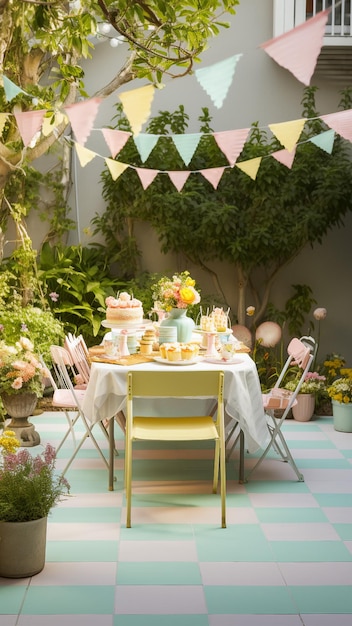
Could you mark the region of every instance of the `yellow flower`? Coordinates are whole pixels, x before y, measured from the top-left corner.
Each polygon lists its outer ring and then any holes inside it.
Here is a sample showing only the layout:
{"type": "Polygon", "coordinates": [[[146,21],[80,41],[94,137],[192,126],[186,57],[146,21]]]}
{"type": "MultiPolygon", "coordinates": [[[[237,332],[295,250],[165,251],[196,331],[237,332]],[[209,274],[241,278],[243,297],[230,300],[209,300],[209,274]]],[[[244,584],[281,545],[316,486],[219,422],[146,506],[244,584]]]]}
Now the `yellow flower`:
{"type": "Polygon", "coordinates": [[[185,303],[186,304],[193,304],[196,300],[196,294],[194,290],[190,287],[184,287],[180,289],[180,295],[181,301],[185,303]]]}
{"type": "Polygon", "coordinates": [[[5,452],[10,453],[15,453],[17,449],[20,445],[20,443],[16,437],[14,432],[10,430],[6,430],[0,438],[0,447],[2,447],[5,452]]]}

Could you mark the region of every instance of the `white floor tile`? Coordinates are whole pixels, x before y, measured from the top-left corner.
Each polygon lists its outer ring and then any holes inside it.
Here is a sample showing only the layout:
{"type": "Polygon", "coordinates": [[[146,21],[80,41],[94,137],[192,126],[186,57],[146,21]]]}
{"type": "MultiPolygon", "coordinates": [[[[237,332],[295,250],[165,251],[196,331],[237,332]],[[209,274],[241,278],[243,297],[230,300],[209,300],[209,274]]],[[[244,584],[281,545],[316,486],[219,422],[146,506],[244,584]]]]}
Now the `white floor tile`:
{"type": "Polygon", "coordinates": [[[191,541],[137,541],[130,540],[121,542],[119,549],[119,562],[143,562],[148,561],[159,562],[168,562],[172,561],[179,562],[197,562],[197,554],[195,542],[191,541]]]}
{"type": "Polygon", "coordinates": [[[352,507],[321,507],[330,523],[347,523],[352,524],[352,507]]]}
{"type": "Polygon", "coordinates": [[[301,523],[297,524],[293,523],[262,523],[261,527],[266,537],[270,541],[331,541],[335,540],[339,542],[340,538],[331,525],[326,523],[301,523]]]}
{"type": "Polygon", "coordinates": [[[261,507],[268,508],[273,507],[296,508],[316,508],[319,506],[313,495],[308,493],[302,494],[278,493],[251,493],[249,496],[251,503],[254,507],[261,508],[261,507]]]}
{"type": "Polygon", "coordinates": [[[124,585],[116,588],[115,603],[115,614],[136,614],[140,615],[155,614],[207,614],[206,604],[202,586],[128,586],[124,585]]]}
{"type": "Polygon", "coordinates": [[[303,626],[302,621],[298,615],[209,615],[209,626],[303,626]]]}
{"type": "Polygon", "coordinates": [[[200,563],[200,568],[203,585],[216,585],[255,586],[267,585],[280,586],[286,585],[277,563],[272,563],[221,562],[212,562],[208,563],[200,563]]]}
{"type": "Polygon", "coordinates": [[[352,586],[352,562],[338,562],[336,563],[331,562],[327,563],[280,563],[279,566],[287,585],[316,585],[320,586],[327,585],[331,586],[342,585],[347,585],[352,586]]]}
{"type": "Polygon", "coordinates": [[[92,563],[86,562],[83,563],[47,562],[43,571],[32,578],[31,583],[31,587],[40,586],[60,586],[73,585],[102,586],[100,585],[114,586],[116,582],[117,563],[111,562],[105,562],[101,563],[97,562],[92,563]]]}
{"type": "Polygon", "coordinates": [[[110,541],[115,541],[119,539],[120,531],[120,525],[117,523],[57,523],[53,522],[48,524],[47,537],[48,541],[97,541],[101,540],[110,541]]]}

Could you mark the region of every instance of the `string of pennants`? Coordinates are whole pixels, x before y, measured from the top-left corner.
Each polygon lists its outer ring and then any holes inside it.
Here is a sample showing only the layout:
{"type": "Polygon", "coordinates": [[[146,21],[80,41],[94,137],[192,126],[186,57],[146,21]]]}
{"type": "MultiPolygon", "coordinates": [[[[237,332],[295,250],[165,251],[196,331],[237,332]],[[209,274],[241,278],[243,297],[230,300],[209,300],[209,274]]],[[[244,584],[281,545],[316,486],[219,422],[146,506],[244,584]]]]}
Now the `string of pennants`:
{"type": "MultiPolygon", "coordinates": [[[[136,167],[114,160],[132,134],[143,164],[161,136],[141,132],[141,128],[150,115],[155,92],[153,84],[119,94],[123,108],[132,128],[132,133],[110,129],[100,129],[113,158],[105,158],[84,146],[91,133],[102,99],[96,97],[64,107],[64,111],[58,110],[49,113],[45,110],[34,110],[14,113],[19,131],[25,147],[34,145],[39,135],[49,136],[64,119],[70,122],[76,140],[74,144],[81,167],[85,166],[97,156],[104,159],[114,181],[129,167],[136,170],[145,190],[159,173],[167,173],[177,189],[181,191],[189,175],[196,172],[182,170],[171,172],[136,167]]],[[[306,86],[310,83],[322,45],[330,7],[292,30],[261,45],[262,49],[281,66],[287,69],[306,86]]],[[[263,156],[236,163],[248,136],[250,128],[212,133],[215,141],[229,162],[229,166],[198,170],[216,189],[225,169],[236,166],[255,180],[263,156]]],[[[216,64],[194,71],[198,82],[210,97],[217,108],[221,108],[234,76],[236,66],[243,54],[238,54],[216,64]]],[[[307,119],[302,119],[268,125],[270,129],[285,148],[270,155],[288,168],[292,167],[299,138],[307,119]]],[[[330,154],[333,147],[335,132],[352,142],[352,110],[348,110],[319,117],[331,129],[309,140],[330,154]]],[[[189,164],[203,133],[194,133],[170,136],[186,166],[189,164]]],[[[2,77],[6,100],[11,101],[19,92],[26,93],[4,75],[2,77]]],[[[5,125],[10,113],[0,113],[0,136],[5,125]]]]}

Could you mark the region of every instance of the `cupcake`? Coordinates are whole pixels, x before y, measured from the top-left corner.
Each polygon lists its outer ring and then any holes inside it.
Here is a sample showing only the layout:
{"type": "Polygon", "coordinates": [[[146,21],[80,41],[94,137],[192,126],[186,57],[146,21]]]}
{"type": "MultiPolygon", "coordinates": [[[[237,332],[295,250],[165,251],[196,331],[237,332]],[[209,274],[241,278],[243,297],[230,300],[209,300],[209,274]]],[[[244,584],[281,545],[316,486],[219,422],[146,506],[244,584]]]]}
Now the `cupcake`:
{"type": "Polygon", "coordinates": [[[172,343],[174,344],[169,344],[166,348],[166,356],[169,361],[177,361],[181,360],[181,347],[179,343],[172,343]]]}
{"type": "Polygon", "coordinates": [[[198,355],[199,348],[197,345],[193,344],[182,344],[181,347],[181,358],[184,360],[190,360],[194,358],[198,355]]]}

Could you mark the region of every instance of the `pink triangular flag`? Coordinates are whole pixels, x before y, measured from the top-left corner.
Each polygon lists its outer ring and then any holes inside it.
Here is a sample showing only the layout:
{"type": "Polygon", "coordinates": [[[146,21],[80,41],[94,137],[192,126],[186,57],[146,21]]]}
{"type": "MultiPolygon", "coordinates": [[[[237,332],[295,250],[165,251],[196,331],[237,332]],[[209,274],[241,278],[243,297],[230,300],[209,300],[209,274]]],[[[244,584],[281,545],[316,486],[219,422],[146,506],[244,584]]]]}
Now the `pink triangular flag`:
{"type": "Polygon", "coordinates": [[[242,150],[250,129],[248,128],[242,129],[229,131],[217,132],[213,135],[220,149],[226,156],[231,166],[233,166],[242,150]]]}
{"type": "Polygon", "coordinates": [[[330,9],[326,9],[297,27],[267,42],[263,43],[260,47],[273,59],[281,66],[288,70],[301,82],[305,85],[309,86],[323,42],[324,35],[330,9]]]}
{"type": "Polygon", "coordinates": [[[136,168],[137,173],[141,181],[144,190],[152,183],[156,176],[159,172],[159,170],[155,170],[142,168],[136,168]]]}
{"type": "Polygon", "coordinates": [[[168,173],[169,177],[179,192],[181,191],[190,174],[190,171],[168,171],[168,173]]]}
{"type": "Polygon", "coordinates": [[[35,110],[31,111],[21,112],[14,113],[19,131],[23,142],[24,146],[28,146],[31,141],[35,135],[41,128],[43,121],[44,116],[46,112],[45,110],[35,110]]]}
{"type": "Polygon", "coordinates": [[[98,110],[98,108],[102,100],[99,98],[92,98],[85,101],[81,102],[65,107],[65,110],[68,116],[77,141],[80,145],[84,145],[88,138],[92,129],[98,110]]]}
{"type": "Polygon", "coordinates": [[[271,156],[275,158],[276,160],[290,169],[291,169],[294,159],[295,158],[296,148],[295,148],[290,152],[286,149],[274,152],[271,156]]]}
{"type": "Polygon", "coordinates": [[[347,110],[341,111],[336,113],[320,116],[321,121],[322,120],[331,128],[342,137],[348,141],[352,141],[352,108],[347,110]]]}
{"type": "Polygon", "coordinates": [[[102,132],[107,145],[109,147],[110,151],[112,157],[115,158],[116,156],[122,149],[128,140],[132,135],[130,132],[111,129],[106,128],[102,128],[102,132]]]}
{"type": "Polygon", "coordinates": [[[217,168],[212,168],[204,169],[200,170],[200,172],[204,178],[208,180],[216,190],[219,183],[225,169],[225,167],[219,167],[217,168]]]}

